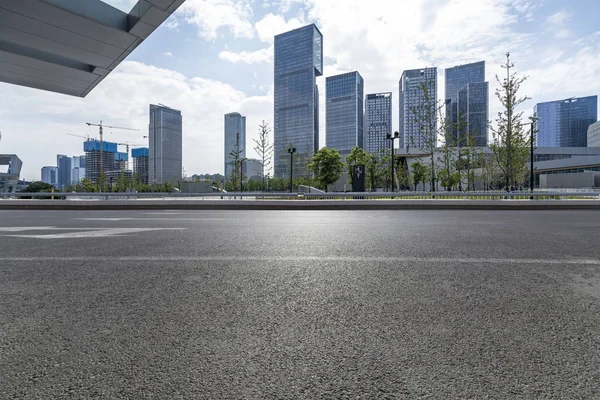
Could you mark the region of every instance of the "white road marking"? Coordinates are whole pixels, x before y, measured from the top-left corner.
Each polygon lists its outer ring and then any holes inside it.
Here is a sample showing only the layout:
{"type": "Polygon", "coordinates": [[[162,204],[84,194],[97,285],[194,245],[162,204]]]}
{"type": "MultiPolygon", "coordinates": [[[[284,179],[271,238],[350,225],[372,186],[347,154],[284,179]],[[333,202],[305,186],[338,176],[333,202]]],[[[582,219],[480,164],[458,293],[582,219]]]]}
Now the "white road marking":
{"type": "Polygon", "coordinates": [[[93,261],[97,262],[116,261],[154,261],[158,262],[171,261],[233,261],[237,262],[252,261],[266,262],[271,261],[290,261],[294,262],[311,261],[356,262],[380,262],[389,263],[400,262],[423,263],[454,263],[477,264],[518,264],[557,265],[600,265],[600,259],[529,259],[507,258],[435,258],[401,257],[327,256],[212,256],[129,256],[119,257],[103,256],[100,260],[97,256],[71,257],[45,257],[3,257],[2,260],[11,261],[93,261]]]}
{"type": "Polygon", "coordinates": [[[27,231],[46,230],[89,230],[106,229],[104,228],[62,228],[51,226],[38,226],[30,227],[24,226],[26,227],[0,227],[0,232],[23,232],[27,231]]]}
{"type": "Polygon", "coordinates": [[[135,218],[72,218],[76,220],[95,221],[115,221],[128,220],[132,220],[135,218]]]}
{"type": "Polygon", "coordinates": [[[4,235],[6,236],[24,238],[47,239],[57,239],[80,238],[93,238],[104,237],[121,236],[135,233],[153,231],[168,230],[172,231],[177,230],[183,230],[187,228],[117,228],[103,229],[93,228],[94,230],[75,232],[54,234],[38,235],[4,235]]]}

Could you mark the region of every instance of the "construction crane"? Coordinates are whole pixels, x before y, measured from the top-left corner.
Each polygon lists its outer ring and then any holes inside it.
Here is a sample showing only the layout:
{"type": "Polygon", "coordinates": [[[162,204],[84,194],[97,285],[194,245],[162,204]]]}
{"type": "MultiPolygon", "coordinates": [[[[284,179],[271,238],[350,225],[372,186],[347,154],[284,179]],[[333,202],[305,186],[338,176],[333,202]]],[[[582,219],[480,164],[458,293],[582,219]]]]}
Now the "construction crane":
{"type": "Polygon", "coordinates": [[[87,140],[88,141],[93,140],[89,135],[87,136],[77,135],[69,133],[64,133],[67,135],[83,138],[87,140]]]}
{"type": "Polygon", "coordinates": [[[90,123],[86,123],[86,125],[91,126],[95,126],[99,127],[100,147],[100,174],[104,173],[103,168],[103,128],[118,129],[125,130],[138,131],[140,130],[136,129],[120,127],[105,125],[104,126],[101,120],[100,124],[90,123]]]}
{"type": "Polygon", "coordinates": [[[126,142],[122,143],[118,143],[118,145],[126,146],[127,157],[126,166],[125,170],[129,170],[129,152],[130,146],[143,146],[140,144],[134,144],[129,142],[126,142]]]}

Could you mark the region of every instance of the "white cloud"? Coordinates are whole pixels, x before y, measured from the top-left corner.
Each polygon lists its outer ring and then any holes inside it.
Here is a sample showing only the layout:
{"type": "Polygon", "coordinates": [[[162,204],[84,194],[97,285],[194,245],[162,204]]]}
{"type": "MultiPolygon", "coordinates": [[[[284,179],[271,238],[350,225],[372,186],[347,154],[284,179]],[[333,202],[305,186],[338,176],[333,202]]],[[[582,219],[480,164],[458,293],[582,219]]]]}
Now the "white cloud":
{"type": "Polygon", "coordinates": [[[161,54],[167,57],[171,57],[174,55],[170,52],[164,52],[161,54]]]}
{"type": "Polygon", "coordinates": [[[186,22],[197,26],[199,35],[205,39],[214,40],[219,36],[219,32],[224,29],[227,29],[237,37],[253,38],[254,31],[250,20],[253,14],[250,0],[188,0],[178,9],[178,14],[183,14],[186,22]]]}
{"type": "Polygon", "coordinates": [[[75,155],[82,154],[82,140],[64,134],[68,132],[81,135],[97,136],[97,129],[86,127],[85,122],[96,122],[101,120],[111,125],[135,128],[140,132],[112,130],[106,130],[105,140],[143,143],[142,135],[147,135],[149,103],[162,103],[182,111],[184,128],[183,164],[188,174],[223,171],[223,115],[229,112],[238,111],[247,115],[248,139],[249,144],[256,125],[263,119],[270,121],[272,117],[272,91],[263,96],[249,96],[222,82],[198,77],[189,78],[176,72],[135,62],[124,62],[86,98],[82,99],[0,83],[0,104],[5,105],[0,114],[13,117],[7,121],[3,119],[2,129],[3,133],[2,152],[17,153],[24,161],[23,177],[29,179],[39,179],[41,165],[56,165],[56,153],[75,155]]]}
{"type": "Polygon", "coordinates": [[[267,63],[272,62],[273,58],[273,45],[267,48],[249,52],[245,51],[239,52],[233,52],[228,50],[222,51],[218,54],[220,59],[234,63],[256,64],[257,63],[267,63]]]}
{"type": "Polygon", "coordinates": [[[561,10],[561,11],[555,13],[551,15],[547,18],[547,21],[552,24],[558,25],[562,25],[572,16],[569,12],[565,10],[561,10]]]}

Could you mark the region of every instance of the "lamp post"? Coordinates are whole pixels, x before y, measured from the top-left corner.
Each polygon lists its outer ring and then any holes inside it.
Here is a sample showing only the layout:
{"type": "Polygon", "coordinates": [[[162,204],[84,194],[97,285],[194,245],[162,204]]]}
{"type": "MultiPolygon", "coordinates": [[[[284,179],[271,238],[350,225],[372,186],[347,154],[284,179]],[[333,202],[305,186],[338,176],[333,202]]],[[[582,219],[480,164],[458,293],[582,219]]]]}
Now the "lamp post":
{"type": "Polygon", "coordinates": [[[290,185],[289,192],[292,193],[293,183],[293,155],[296,151],[296,149],[295,147],[291,147],[287,150],[290,155],[290,185]]]}
{"type": "Polygon", "coordinates": [[[395,139],[399,139],[399,133],[397,130],[393,135],[389,132],[386,136],[386,140],[390,140],[391,146],[391,192],[394,192],[394,141],[395,139]]]}
{"type": "Polygon", "coordinates": [[[534,191],[534,135],[535,131],[534,129],[534,125],[539,118],[531,116],[530,119],[531,120],[530,125],[530,191],[531,195],[530,200],[534,199],[533,193],[534,191]]]}

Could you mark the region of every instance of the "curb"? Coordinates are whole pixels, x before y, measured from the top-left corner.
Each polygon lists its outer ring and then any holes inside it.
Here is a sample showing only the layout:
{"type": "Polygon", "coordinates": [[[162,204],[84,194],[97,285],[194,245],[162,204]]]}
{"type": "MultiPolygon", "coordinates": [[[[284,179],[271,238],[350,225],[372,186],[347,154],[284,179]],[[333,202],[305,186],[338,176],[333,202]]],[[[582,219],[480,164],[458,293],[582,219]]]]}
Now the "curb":
{"type": "Polygon", "coordinates": [[[39,200],[5,200],[0,202],[0,210],[131,210],[280,210],[600,210],[600,201],[588,200],[461,200],[285,200],[281,201],[257,200],[154,200],[145,201],[133,200],[122,201],[118,200],[98,201],[39,200]]]}

